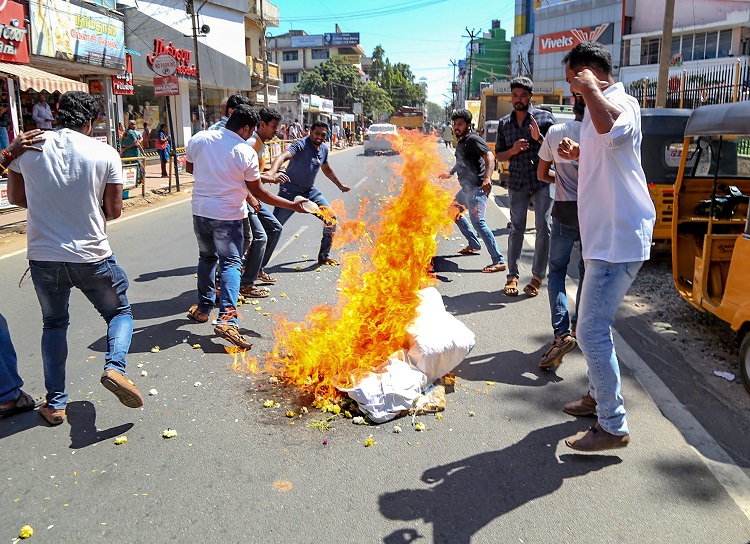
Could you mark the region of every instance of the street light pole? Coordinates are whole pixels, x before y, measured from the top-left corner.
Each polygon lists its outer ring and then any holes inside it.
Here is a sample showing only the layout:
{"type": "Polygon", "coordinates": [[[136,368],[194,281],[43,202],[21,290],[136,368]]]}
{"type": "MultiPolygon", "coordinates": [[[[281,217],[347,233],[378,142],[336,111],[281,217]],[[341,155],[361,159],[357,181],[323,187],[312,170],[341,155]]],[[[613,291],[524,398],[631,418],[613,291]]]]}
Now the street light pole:
{"type": "Polygon", "coordinates": [[[201,129],[206,128],[204,103],[201,80],[199,60],[198,37],[197,18],[194,6],[194,0],[185,0],[188,11],[191,17],[192,27],[192,34],[195,58],[196,74],[196,85],[198,97],[198,116],[201,129]]]}
{"type": "Polygon", "coordinates": [[[663,32],[661,44],[660,60],[657,83],[657,92],[655,105],[658,109],[666,107],[669,75],[669,66],[671,54],[672,30],[674,19],[674,14],[675,0],[667,0],[665,6],[665,11],[663,25],[663,32]]]}
{"type": "Polygon", "coordinates": [[[468,81],[467,86],[466,99],[471,100],[471,84],[472,76],[473,50],[473,43],[475,38],[481,33],[481,28],[479,32],[475,32],[473,28],[471,32],[466,26],[466,31],[470,40],[470,53],[468,71],[468,81]]]}

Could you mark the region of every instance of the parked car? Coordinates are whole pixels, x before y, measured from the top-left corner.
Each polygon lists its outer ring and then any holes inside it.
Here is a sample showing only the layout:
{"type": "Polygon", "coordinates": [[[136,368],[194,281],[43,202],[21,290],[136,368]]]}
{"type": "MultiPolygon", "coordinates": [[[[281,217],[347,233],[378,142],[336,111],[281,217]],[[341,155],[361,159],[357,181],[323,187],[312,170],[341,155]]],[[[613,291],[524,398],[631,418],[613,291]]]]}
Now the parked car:
{"type": "Polygon", "coordinates": [[[375,154],[377,152],[394,152],[390,138],[397,136],[397,125],[384,123],[382,124],[374,124],[367,128],[364,137],[364,153],[366,156],[375,154]]]}

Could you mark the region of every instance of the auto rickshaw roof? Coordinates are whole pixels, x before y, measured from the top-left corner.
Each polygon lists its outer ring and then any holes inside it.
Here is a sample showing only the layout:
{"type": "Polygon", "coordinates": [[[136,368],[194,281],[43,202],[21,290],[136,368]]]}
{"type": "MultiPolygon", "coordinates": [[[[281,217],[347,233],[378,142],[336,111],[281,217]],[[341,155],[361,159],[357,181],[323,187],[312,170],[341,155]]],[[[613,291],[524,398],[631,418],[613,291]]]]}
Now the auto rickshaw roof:
{"type": "Polygon", "coordinates": [[[685,129],[685,136],[715,135],[726,134],[750,134],[750,100],[732,103],[702,106],[696,109],[690,117],[685,129]]]}

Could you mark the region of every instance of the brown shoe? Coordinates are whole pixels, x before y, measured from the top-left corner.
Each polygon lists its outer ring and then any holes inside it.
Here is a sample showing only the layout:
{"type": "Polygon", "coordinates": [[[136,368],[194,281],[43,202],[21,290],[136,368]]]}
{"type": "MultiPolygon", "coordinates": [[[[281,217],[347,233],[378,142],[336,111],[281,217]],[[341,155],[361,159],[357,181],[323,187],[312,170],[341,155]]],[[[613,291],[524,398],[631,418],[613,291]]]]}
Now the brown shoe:
{"type": "Polygon", "coordinates": [[[221,324],[217,324],[214,329],[216,335],[230,342],[239,348],[244,349],[250,349],[253,344],[247,341],[235,325],[221,324]]]}
{"type": "Polygon", "coordinates": [[[55,409],[51,407],[45,403],[39,410],[39,414],[51,425],[56,426],[61,424],[65,421],[66,417],[66,409],[55,409]]]}
{"type": "Polygon", "coordinates": [[[539,364],[541,368],[549,369],[558,367],[562,362],[563,356],[573,350],[577,344],[576,339],[571,335],[563,335],[555,338],[550,348],[544,355],[539,364]]]}
{"type": "Polygon", "coordinates": [[[563,410],[566,413],[576,416],[596,416],[596,407],[597,403],[588,391],[587,394],[583,396],[581,400],[575,401],[564,405],[563,410]]]}
{"type": "Polygon", "coordinates": [[[136,387],[134,383],[115,370],[106,370],[102,375],[100,380],[103,386],[117,396],[121,403],[128,407],[135,408],[143,407],[143,399],[136,387]]]}
{"type": "Polygon", "coordinates": [[[565,444],[574,450],[590,452],[613,449],[626,448],[629,443],[629,433],[621,436],[611,434],[603,430],[598,422],[587,431],[580,432],[575,435],[565,439],[565,444]]]}

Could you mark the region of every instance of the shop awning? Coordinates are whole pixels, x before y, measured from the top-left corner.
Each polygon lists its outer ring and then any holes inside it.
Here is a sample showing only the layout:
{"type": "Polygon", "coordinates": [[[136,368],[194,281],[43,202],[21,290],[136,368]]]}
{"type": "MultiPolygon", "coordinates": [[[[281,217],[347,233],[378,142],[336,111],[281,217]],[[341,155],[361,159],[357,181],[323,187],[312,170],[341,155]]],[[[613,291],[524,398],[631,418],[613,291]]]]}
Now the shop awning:
{"type": "Polygon", "coordinates": [[[59,76],[25,65],[4,63],[0,62],[0,72],[18,76],[21,91],[32,89],[39,92],[42,91],[53,92],[58,91],[62,93],[76,90],[86,92],[90,91],[86,83],[76,81],[59,76]]]}

